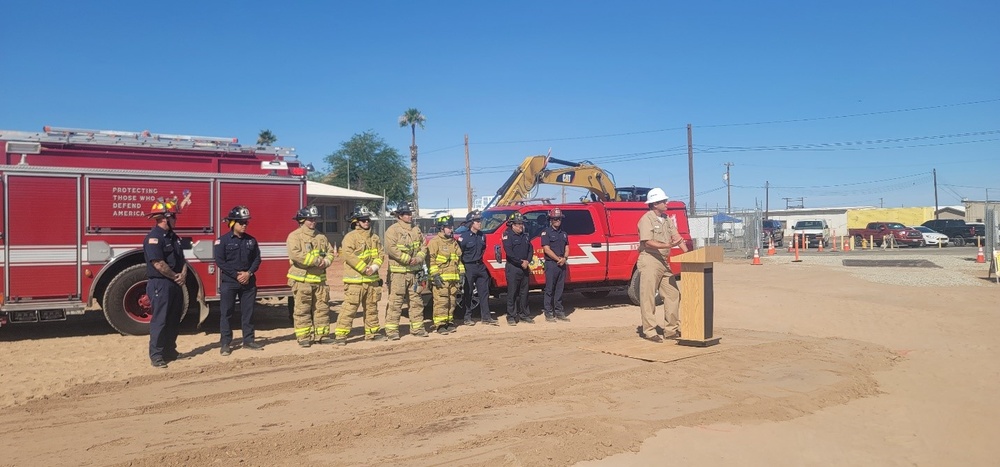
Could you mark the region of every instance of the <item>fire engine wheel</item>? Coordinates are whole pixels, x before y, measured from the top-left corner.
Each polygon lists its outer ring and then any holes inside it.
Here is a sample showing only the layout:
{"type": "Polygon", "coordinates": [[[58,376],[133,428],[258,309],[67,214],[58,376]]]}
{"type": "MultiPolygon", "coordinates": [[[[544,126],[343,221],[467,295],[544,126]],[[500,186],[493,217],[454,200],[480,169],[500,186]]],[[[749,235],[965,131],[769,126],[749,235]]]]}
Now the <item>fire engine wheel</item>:
{"type": "MultiPolygon", "coordinates": [[[[145,263],[128,267],[112,279],[104,295],[103,303],[103,309],[106,319],[113,328],[124,335],[148,335],[150,322],[152,317],[152,305],[146,293],[146,287],[147,281],[145,263]]],[[[182,321],[187,310],[189,297],[187,287],[182,288],[184,306],[180,315],[182,321]]]]}
{"type": "MultiPolygon", "coordinates": [[[[630,301],[636,306],[640,305],[640,294],[639,275],[639,271],[637,270],[633,272],[627,291],[630,301]]],[[[655,293],[655,304],[658,306],[662,304],[663,300],[658,291],[655,293]]]]}
{"type": "Polygon", "coordinates": [[[598,291],[585,291],[580,293],[585,297],[591,299],[601,299],[606,297],[610,294],[610,290],[600,290],[598,291]]]}

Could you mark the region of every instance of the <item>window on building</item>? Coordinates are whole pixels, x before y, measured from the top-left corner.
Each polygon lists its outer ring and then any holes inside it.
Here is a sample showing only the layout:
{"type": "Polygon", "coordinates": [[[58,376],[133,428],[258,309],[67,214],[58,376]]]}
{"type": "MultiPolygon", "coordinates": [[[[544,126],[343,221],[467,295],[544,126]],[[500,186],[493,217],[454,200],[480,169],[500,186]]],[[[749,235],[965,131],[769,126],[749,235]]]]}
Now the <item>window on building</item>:
{"type": "Polygon", "coordinates": [[[333,234],[339,232],[340,221],[339,206],[322,206],[322,218],[320,222],[317,222],[317,231],[328,234],[333,234]]]}

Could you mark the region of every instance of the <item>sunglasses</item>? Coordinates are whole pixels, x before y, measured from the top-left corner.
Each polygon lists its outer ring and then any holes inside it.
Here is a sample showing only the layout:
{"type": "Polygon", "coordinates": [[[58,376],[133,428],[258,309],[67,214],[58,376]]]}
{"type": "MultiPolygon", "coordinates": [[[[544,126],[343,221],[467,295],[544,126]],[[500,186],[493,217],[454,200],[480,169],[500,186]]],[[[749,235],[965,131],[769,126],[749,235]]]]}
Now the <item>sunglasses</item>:
{"type": "Polygon", "coordinates": [[[247,225],[249,222],[249,220],[235,220],[234,222],[237,224],[243,225],[247,225]]]}
{"type": "Polygon", "coordinates": [[[372,221],[369,219],[358,219],[358,222],[364,222],[366,223],[372,221]]]}

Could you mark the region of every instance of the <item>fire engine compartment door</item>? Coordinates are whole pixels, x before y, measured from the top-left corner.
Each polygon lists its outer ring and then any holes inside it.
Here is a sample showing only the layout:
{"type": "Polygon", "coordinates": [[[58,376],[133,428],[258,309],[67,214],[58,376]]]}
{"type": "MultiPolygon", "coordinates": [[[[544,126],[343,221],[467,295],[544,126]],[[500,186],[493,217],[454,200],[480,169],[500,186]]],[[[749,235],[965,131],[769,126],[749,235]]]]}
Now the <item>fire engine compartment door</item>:
{"type": "Polygon", "coordinates": [[[6,294],[7,288],[6,283],[7,273],[6,271],[8,266],[6,260],[7,256],[6,239],[7,226],[5,213],[7,212],[5,200],[6,199],[4,188],[6,185],[1,177],[0,179],[0,305],[6,301],[6,294]]]}
{"type": "Polygon", "coordinates": [[[7,220],[4,234],[7,252],[6,303],[22,303],[36,300],[79,299],[81,286],[80,281],[80,181],[78,176],[62,176],[47,174],[43,176],[23,175],[5,175],[4,191],[7,220]]]}
{"type": "MultiPolygon", "coordinates": [[[[251,182],[221,181],[219,185],[219,209],[222,214],[219,218],[218,232],[222,234],[230,231],[230,227],[222,220],[234,206],[243,205],[249,209],[252,218],[246,231],[259,243],[261,255],[261,265],[256,274],[256,285],[260,291],[287,289],[288,258],[286,243],[287,235],[297,227],[297,223],[292,219],[302,202],[304,186],[300,183],[278,182],[269,183],[257,181],[251,182]]],[[[221,270],[216,275],[216,288],[221,281],[221,270]]]]}

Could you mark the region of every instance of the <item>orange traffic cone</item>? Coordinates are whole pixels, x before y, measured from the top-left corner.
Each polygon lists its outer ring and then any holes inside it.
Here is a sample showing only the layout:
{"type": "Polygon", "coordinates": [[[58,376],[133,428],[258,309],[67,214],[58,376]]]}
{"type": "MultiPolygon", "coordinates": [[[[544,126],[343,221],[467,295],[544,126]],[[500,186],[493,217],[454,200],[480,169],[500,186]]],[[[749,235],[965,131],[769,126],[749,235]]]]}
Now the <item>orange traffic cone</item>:
{"type": "Polygon", "coordinates": [[[983,248],[981,245],[978,250],[976,261],[976,263],[985,263],[985,258],[983,248]]]}
{"type": "Polygon", "coordinates": [[[824,252],[824,245],[825,239],[820,239],[818,242],[818,252],[824,252]]]}
{"type": "Polygon", "coordinates": [[[769,247],[767,251],[767,255],[772,256],[776,254],[773,238],[769,238],[769,247]]]}
{"type": "Polygon", "coordinates": [[[753,260],[751,264],[754,265],[762,265],[759,255],[759,249],[755,247],[754,251],[753,260]]]}
{"type": "Polygon", "coordinates": [[[795,247],[795,240],[797,237],[793,235],[793,236],[788,243],[788,247],[787,251],[788,253],[792,253],[794,251],[795,247]]]}
{"type": "Polygon", "coordinates": [[[842,241],[842,251],[847,252],[851,251],[851,245],[854,241],[853,237],[845,237],[842,241]]]}

